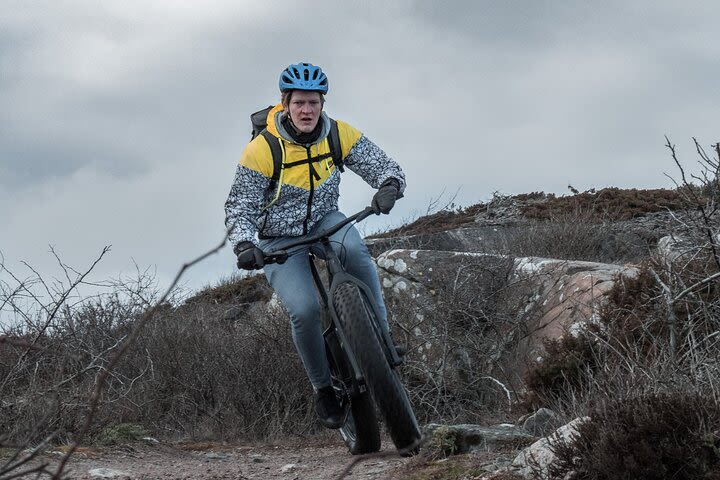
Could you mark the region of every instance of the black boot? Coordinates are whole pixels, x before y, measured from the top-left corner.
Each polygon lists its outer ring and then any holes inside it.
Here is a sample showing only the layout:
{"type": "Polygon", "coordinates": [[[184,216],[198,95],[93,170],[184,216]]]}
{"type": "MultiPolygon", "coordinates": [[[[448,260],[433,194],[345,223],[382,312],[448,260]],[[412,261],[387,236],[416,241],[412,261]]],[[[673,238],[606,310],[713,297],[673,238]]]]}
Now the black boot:
{"type": "Polygon", "coordinates": [[[332,386],[328,386],[320,389],[315,394],[315,409],[321,423],[325,428],[335,429],[339,428],[343,425],[344,417],[344,413],[338,402],[335,392],[332,386]]]}

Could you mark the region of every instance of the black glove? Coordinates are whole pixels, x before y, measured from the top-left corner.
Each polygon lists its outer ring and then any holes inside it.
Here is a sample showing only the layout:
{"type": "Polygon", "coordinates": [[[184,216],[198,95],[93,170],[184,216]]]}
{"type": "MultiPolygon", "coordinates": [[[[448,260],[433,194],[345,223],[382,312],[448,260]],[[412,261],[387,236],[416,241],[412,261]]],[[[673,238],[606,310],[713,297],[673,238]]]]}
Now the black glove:
{"type": "Polygon", "coordinates": [[[394,178],[390,178],[383,183],[375,194],[372,200],[371,205],[376,215],[377,214],[388,214],[393,207],[397,198],[398,199],[400,183],[394,178]]]}
{"type": "Polygon", "coordinates": [[[238,268],[248,270],[253,270],[262,268],[264,265],[264,255],[262,251],[251,242],[245,241],[237,244],[234,248],[234,252],[237,256],[237,264],[238,268]]]}

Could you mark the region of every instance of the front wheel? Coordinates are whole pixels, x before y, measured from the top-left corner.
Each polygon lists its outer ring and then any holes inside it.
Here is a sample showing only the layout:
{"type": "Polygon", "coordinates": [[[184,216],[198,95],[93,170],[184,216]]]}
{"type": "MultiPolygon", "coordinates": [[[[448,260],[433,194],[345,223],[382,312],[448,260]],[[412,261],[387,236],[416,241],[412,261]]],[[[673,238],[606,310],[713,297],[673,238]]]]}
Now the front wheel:
{"type": "Polygon", "coordinates": [[[337,287],[333,294],[333,303],[343,332],[362,370],[375,402],[383,417],[386,426],[396,448],[402,452],[411,454],[422,436],[406,392],[396,372],[390,367],[371,322],[375,320],[372,311],[367,305],[357,285],[345,281],[337,287]]]}

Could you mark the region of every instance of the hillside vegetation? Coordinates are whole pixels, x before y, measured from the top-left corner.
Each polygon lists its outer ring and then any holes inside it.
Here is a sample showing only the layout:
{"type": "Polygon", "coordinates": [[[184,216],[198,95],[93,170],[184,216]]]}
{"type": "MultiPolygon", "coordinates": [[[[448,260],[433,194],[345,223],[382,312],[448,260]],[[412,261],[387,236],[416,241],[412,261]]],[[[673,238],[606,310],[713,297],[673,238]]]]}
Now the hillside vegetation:
{"type": "MultiPolygon", "coordinates": [[[[43,441],[65,443],[84,430],[86,441],[107,441],[107,430],[121,424],[137,425],[150,434],[164,439],[227,440],[309,436],[319,431],[311,406],[311,389],[292,345],[287,317],[281,307],[267,308],[273,294],[262,276],[232,279],[200,291],[185,300],[158,304],[152,280],[144,276],[117,286],[111,294],[71,301],[70,293],[80,275],[68,267],[68,282],[50,287],[43,297],[22,286],[2,284],[0,303],[6,311],[12,310],[22,323],[1,333],[0,343],[0,445],[33,445],[43,441]],[[116,354],[142,317],[146,326],[115,363],[116,354]],[[108,373],[102,395],[92,399],[97,380],[103,371],[108,373]]],[[[441,386],[408,382],[420,422],[479,422],[512,418],[542,406],[552,407],[567,419],[594,411],[608,412],[609,401],[638,405],[632,416],[657,420],[653,412],[673,413],[673,409],[660,410],[657,405],[700,405],[710,416],[686,436],[685,445],[712,445],[706,465],[715,466],[720,442],[717,409],[708,405],[720,397],[716,380],[720,377],[720,254],[717,205],[720,198],[717,176],[709,175],[698,186],[685,181],[675,190],[604,189],[563,196],[534,193],[509,197],[497,196],[489,202],[428,215],[379,237],[389,238],[466,227],[498,220],[498,225],[529,225],[542,234],[525,236],[522,243],[505,242],[505,254],[525,254],[536,249],[548,257],[569,258],[573,247],[586,245],[589,231],[610,231],[620,223],[647,228],[646,219],[657,214],[687,245],[680,256],[667,257],[648,250],[633,257],[641,272],[636,278],[618,281],[598,321],[580,334],[546,344],[547,356],[527,374],[525,388],[514,391],[510,404],[504,401],[505,392],[459,377],[441,386]]],[[[454,308],[477,297],[477,291],[446,300],[447,322],[458,322],[462,336],[481,339],[503,322],[518,318],[517,305],[487,290],[486,301],[473,304],[475,318],[493,319],[468,322],[467,311],[454,308]]],[[[587,461],[581,444],[563,457],[567,469],[557,468],[558,479],[571,468],[589,471],[610,460],[587,461]]],[[[507,291],[506,265],[485,268],[486,288],[507,291]]],[[[597,425],[586,433],[610,446],[617,432],[597,425]]],[[[597,250],[595,261],[617,262],[619,256],[597,250]]],[[[409,361],[421,362],[410,344],[409,361]]],[[[646,442],[642,435],[635,435],[627,442],[646,442]]],[[[49,286],[38,274],[35,286],[49,286]]],[[[628,422],[618,412],[613,421],[628,422]]],[[[591,475],[572,478],[606,478],[591,475]]]]}

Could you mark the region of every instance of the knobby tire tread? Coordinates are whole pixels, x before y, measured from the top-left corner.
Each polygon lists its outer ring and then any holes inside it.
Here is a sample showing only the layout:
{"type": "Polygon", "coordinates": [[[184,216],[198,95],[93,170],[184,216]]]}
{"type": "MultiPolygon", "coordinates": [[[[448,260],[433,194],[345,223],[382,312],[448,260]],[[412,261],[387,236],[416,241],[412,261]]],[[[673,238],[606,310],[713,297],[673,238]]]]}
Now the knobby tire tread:
{"type": "Polygon", "coordinates": [[[350,414],[353,419],[355,442],[345,442],[351,454],[356,455],[376,452],[380,450],[381,444],[380,431],[378,419],[376,418],[375,407],[368,391],[356,397],[350,399],[350,414]]]}
{"type": "Polygon", "coordinates": [[[396,373],[389,365],[375,333],[360,291],[356,285],[347,282],[339,285],[334,294],[334,306],[345,336],[364,374],[376,405],[380,411],[391,438],[398,449],[403,450],[416,444],[421,435],[411,406],[403,385],[396,373]]]}
{"type": "MultiPolygon", "coordinates": [[[[369,390],[349,398],[348,417],[345,424],[340,428],[340,432],[350,453],[354,455],[377,452],[381,446],[380,429],[373,402],[369,390]]],[[[353,374],[344,353],[334,337],[327,344],[328,357],[331,371],[337,382],[343,383],[342,379],[346,379],[353,374]]]]}

